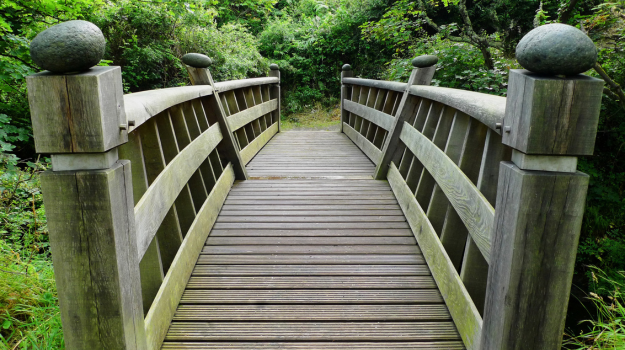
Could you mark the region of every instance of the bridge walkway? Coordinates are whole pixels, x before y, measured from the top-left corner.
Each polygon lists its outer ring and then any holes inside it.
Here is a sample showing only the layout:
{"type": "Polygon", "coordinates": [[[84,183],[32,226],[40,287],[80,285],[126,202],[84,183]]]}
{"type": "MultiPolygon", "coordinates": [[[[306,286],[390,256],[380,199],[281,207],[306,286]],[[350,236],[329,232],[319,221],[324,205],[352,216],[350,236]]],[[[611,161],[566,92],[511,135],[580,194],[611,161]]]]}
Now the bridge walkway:
{"type": "Polygon", "coordinates": [[[251,180],[235,183],[206,242],[178,308],[162,348],[171,349],[465,349],[459,335],[403,214],[387,182],[372,180],[374,165],[344,134],[331,132],[284,132],[276,135],[247,166],[251,180]]]}

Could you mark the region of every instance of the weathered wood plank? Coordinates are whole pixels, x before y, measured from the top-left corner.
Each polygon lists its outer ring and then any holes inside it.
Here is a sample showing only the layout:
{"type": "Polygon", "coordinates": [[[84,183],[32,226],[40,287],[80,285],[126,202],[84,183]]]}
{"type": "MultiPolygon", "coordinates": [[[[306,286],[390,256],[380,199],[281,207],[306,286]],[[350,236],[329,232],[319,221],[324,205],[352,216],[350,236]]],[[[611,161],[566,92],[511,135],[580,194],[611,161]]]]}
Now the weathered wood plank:
{"type": "Polygon", "coordinates": [[[400,175],[394,163],[391,163],[387,177],[413,231],[439,289],[445,300],[459,333],[468,349],[480,349],[480,341],[482,326],[482,318],[474,305],[457,272],[447,255],[435,232],[422,209],[400,175]]]}
{"type": "Polygon", "coordinates": [[[217,92],[221,93],[232,90],[237,89],[254,86],[279,83],[280,79],[276,77],[262,77],[258,78],[254,78],[228,81],[220,82],[215,83],[215,88],[217,92]]]}
{"type": "Polygon", "coordinates": [[[235,349],[242,350],[247,349],[270,350],[284,350],[317,349],[321,350],[332,349],[336,350],[343,349],[353,349],[357,350],[364,349],[376,350],[387,349],[428,349],[433,350],[437,349],[454,350],[463,350],[464,347],[461,341],[411,342],[348,342],[344,343],[338,342],[281,342],[208,342],[196,343],[166,342],[163,346],[162,350],[187,350],[191,349],[195,350],[222,349],[235,349]]]}
{"type": "Polygon", "coordinates": [[[370,107],[363,105],[358,104],[347,99],[344,103],[344,108],[348,111],[357,115],[389,131],[393,124],[394,119],[393,116],[387,114],[370,107]]]}
{"type": "Polygon", "coordinates": [[[430,276],[429,269],[424,265],[348,265],[344,264],[338,265],[314,265],[304,264],[302,265],[225,265],[221,266],[217,265],[197,265],[193,271],[193,276],[268,276],[343,276],[347,275],[358,276],[430,276]]]}
{"type": "Polygon", "coordinates": [[[406,85],[406,83],[388,81],[365,79],[347,77],[343,79],[343,83],[348,85],[374,87],[379,89],[383,89],[390,90],[398,92],[404,92],[406,85]]]}
{"type": "Polygon", "coordinates": [[[240,322],[219,323],[215,322],[203,323],[173,322],[167,337],[167,341],[183,340],[192,341],[220,340],[224,341],[233,340],[244,341],[275,340],[273,341],[296,340],[321,341],[336,340],[349,341],[378,340],[383,341],[396,340],[428,341],[435,340],[456,340],[458,335],[452,322],[403,322],[391,323],[369,322],[352,322],[348,323],[330,322],[319,323],[281,322],[262,323],[240,322]]]}
{"type": "Polygon", "coordinates": [[[201,254],[198,260],[198,264],[218,264],[222,265],[233,264],[256,264],[260,265],[267,264],[424,264],[423,257],[419,254],[395,254],[387,255],[383,254],[367,255],[359,254],[351,255],[351,253],[337,255],[323,254],[288,254],[272,255],[262,254],[258,255],[248,254],[243,254],[239,255],[235,254],[201,254]]]}
{"type": "Polygon", "coordinates": [[[355,130],[349,125],[343,125],[343,131],[369,158],[376,165],[380,160],[381,155],[381,151],[367,139],[355,130]]]}
{"type": "Polygon", "coordinates": [[[147,339],[148,349],[159,349],[164,339],[180,299],[198,256],[212,226],[216,219],[220,209],[234,181],[234,174],[231,164],[228,165],[211,192],[208,199],[200,210],[180,249],[150,309],[145,318],[145,331],[147,339]]]}
{"type": "Polygon", "coordinates": [[[254,157],[271,139],[278,131],[278,125],[274,123],[274,124],[269,127],[253,141],[251,143],[241,150],[241,157],[244,164],[248,164],[254,157]]]}
{"type": "Polygon", "coordinates": [[[330,289],[326,290],[318,289],[299,289],[273,290],[269,289],[261,290],[248,290],[244,289],[234,290],[186,290],[181,300],[181,304],[282,304],[363,304],[367,305],[380,304],[412,304],[416,303],[433,304],[443,303],[443,299],[437,289],[382,289],[378,290],[370,289],[330,289]]]}
{"type": "Polygon", "coordinates": [[[222,276],[210,277],[198,277],[192,276],[187,284],[187,288],[192,289],[397,289],[420,288],[436,288],[436,284],[431,276],[403,276],[399,278],[395,276],[279,276],[257,276],[251,277],[247,276],[237,277],[222,276]]]}

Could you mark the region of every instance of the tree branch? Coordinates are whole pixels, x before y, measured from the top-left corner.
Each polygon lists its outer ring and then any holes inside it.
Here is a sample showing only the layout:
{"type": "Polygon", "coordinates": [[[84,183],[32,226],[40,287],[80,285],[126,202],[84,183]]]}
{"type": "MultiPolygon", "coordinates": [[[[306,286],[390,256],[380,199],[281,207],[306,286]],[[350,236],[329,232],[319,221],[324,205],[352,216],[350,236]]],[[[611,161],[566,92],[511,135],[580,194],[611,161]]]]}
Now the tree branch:
{"type": "MultiPolygon", "coordinates": [[[[618,101],[622,108],[625,110],[625,94],[623,91],[621,86],[612,79],[608,75],[598,62],[597,62],[593,68],[601,77],[605,81],[609,87],[610,95],[608,92],[608,96],[618,101]]],[[[605,92],[605,87],[604,90],[605,92]]]]}
{"type": "Polygon", "coordinates": [[[568,4],[563,7],[559,15],[558,22],[567,24],[570,19],[573,11],[578,2],[578,0],[570,0],[568,4]]]}

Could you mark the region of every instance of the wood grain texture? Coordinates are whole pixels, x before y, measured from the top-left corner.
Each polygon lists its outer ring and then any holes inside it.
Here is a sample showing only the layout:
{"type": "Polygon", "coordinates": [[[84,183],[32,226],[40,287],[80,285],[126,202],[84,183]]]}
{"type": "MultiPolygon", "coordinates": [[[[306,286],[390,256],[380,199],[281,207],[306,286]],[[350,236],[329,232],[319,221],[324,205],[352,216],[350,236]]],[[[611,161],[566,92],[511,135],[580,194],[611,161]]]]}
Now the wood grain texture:
{"type": "Polygon", "coordinates": [[[195,349],[199,350],[216,349],[237,349],[242,350],[247,349],[270,350],[284,349],[285,350],[308,349],[314,349],[327,350],[332,349],[336,350],[341,349],[354,349],[358,350],[363,349],[375,350],[384,349],[432,349],[459,350],[464,349],[462,342],[456,341],[400,342],[350,342],[346,343],[334,342],[281,342],[238,342],[234,343],[224,342],[211,342],[195,343],[173,342],[167,343],[163,346],[162,350],[186,350],[195,349]]]}
{"type": "Polygon", "coordinates": [[[532,348],[550,350],[560,349],[573,272],[589,177],[582,173],[553,173],[521,170],[510,162],[501,162],[497,200],[497,211],[493,241],[493,253],[489,273],[484,315],[484,326],[482,340],[484,349],[523,349],[532,348]]]}
{"type": "Polygon", "coordinates": [[[42,186],[47,213],[55,275],[59,295],[66,347],[71,348],[124,349],[144,349],[145,339],[139,272],[139,260],[136,253],[136,242],[134,238],[134,230],[131,171],[129,161],[121,160],[110,169],[89,171],[47,172],[41,175],[42,186]]]}
{"type": "Polygon", "coordinates": [[[503,133],[503,143],[526,154],[547,155],[589,155],[593,154],[603,91],[604,81],[600,79],[589,77],[582,74],[564,78],[552,77],[544,77],[525,70],[510,70],[508,97],[506,107],[504,127],[510,127],[512,131],[503,133]]]}
{"type": "Polygon", "coordinates": [[[32,117],[37,153],[88,153],[105,152],[127,141],[127,130],[120,130],[120,124],[126,123],[120,67],[94,67],[88,71],[78,74],[58,76],[47,72],[31,75],[27,79],[32,117]]]}
{"type": "Polygon", "coordinates": [[[142,257],[168,211],[193,174],[204,161],[222,139],[219,125],[213,125],[173,159],[154,181],[136,206],[135,211],[137,234],[137,244],[139,256],[142,257]]]}
{"type": "Polygon", "coordinates": [[[189,86],[159,89],[129,94],[124,95],[124,103],[126,116],[130,120],[134,120],[135,125],[128,128],[130,133],[151,118],[171,107],[180,103],[196,99],[213,94],[213,88],[207,85],[200,85],[198,86],[189,86]]]}
{"type": "Polygon", "coordinates": [[[503,122],[506,106],[506,98],[498,96],[464,90],[431,86],[412,86],[409,92],[413,95],[429,99],[451,107],[468,115],[484,124],[494,131],[500,134],[501,130],[498,129],[496,124],[503,122]]]}
{"type": "Polygon", "coordinates": [[[216,219],[226,197],[234,181],[234,173],[230,164],[228,164],[209,196],[203,207],[199,209],[198,214],[166,276],[161,288],[158,293],[151,308],[145,318],[145,330],[148,349],[159,349],[164,339],[186,284],[191,275],[193,267],[202,248],[202,244],[206,239],[216,219]]]}
{"type": "Polygon", "coordinates": [[[255,86],[261,85],[274,84],[279,83],[280,79],[276,77],[262,77],[260,78],[254,78],[228,81],[220,82],[215,83],[215,88],[217,92],[221,93],[236,89],[255,86]]]}
{"type": "Polygon", "coordinates": [[[411,126],[406,124],[402,130],[401,139],[435,179],[438,185],[444,192],[462,220],[468,228],[469,232],[487,261],[490,259],[491,233],[494,217],[494,209],[460,169],[446,156],[444,152],[411,126]]]}
{"type": "Polygon", "coordinates": [[[447,255],[435,232],[422,209],[405,183],[394,163],[391,163],[388,176],[389,183],[399,202],[413,231],[439,289],[449,309],[451,315],[467,349],[481,349],[480,344],[482,325],[482,318],[474,305],[457,272],[447,255]]]}
{"type": "Polygon", "coordinates": [[[240,151],[242,162],[247,165],[254,157],[278,132],[278,124],[274,123],[248,145],[240,151]]]}
{"type": "Polygon", "coordinates": [[[343,107],[346,110],[357,115],[386,130],[390,130],[393,124],[393,116],[384,113],[380,111],[370,107],[358,104],[352,101],[346,100],[343,107]]]}
{"type": "Polygon", "coordinates": [[[374,164],[378,164],[380,160],[381,156],[381,152],[376,146],[355,130],[349,125],[345,124],[343,127],[343,131],[367,156],[374,164]]]}
{"type": "Polygon", "coordinates": [[[406,83],[387,81],[366,79],[347,77],[343,79],[343,84],[357,86],[375,87],[376,88],[390,90],[398,92],[404,92],[406,85],[406,83]]]}

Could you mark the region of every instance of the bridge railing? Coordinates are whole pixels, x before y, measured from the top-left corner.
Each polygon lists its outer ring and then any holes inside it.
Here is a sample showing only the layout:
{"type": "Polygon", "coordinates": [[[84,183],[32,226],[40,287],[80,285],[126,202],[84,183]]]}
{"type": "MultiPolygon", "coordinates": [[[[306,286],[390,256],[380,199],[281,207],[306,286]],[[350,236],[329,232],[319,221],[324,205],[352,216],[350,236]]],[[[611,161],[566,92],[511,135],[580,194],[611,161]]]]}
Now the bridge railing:
{"type": "MultiPolygon", "coordinates": [[[[86,72],[67,75],[44,72],[27,78],[37,153],[52,153],[52,169],[41,176],[66,345],[67,349],[159,349],[162,343],[196,261],[234,180],[247,178],[244,165],[279,129],[279,73],[273,69],[272,77],[241,80],[165,89],[123,95],[120,67],[95,67],[86,72]]],[[[192,79],[197,84],[199,74],[210,75],[207,69],[189,67],[192,79]]]]}
{"type": "Polygon", "coordinates": [[[343,70],[342,131],[377,164],[375,178],[388,180],[408,221],[467,349],[560,349],[588,181],[588,176],[576,170],[578,155],[592,155],[597,128],[603,81],[582,75],[567,77],[541,76],[525,70],[511,70],[507,98],[462,90],[427,86],[436,67],[415,67],[407,84],[351,78],[351,66],[343,70]],[[360,91],[373,91],[373,96],[398,91],[396,106],[385,110],[360,91]],[[365,121],[385,130],[384,143],[372,143],[365,121]]]}

